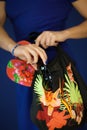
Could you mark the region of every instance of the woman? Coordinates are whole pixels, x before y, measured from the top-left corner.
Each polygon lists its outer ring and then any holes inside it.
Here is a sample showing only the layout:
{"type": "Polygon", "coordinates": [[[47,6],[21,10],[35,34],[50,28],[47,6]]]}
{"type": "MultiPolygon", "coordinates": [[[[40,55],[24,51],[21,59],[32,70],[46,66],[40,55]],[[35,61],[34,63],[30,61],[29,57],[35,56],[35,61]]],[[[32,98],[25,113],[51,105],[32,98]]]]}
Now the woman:
{"type": "MultiPolygon", "coordinates": [[[[29,0],[18,0],[0,0],[0,47],[7,51],[11,53],[15,56],[21,59],[26,61],[26,62],[31,64],[36,70],[37,66],[38,58],[39,56],[42,60],[44,64],[45,64],[47,60],[49,61],[54,58],[56,54],[55,47],[52,46],[56,46],[60,43],[63,47],[64,45],[66,40],[71,39],[87,38],[87,12],[86,8],[87,4],[87,0],[48,0],[44,1],[39,0],[35,1],[29,0]],[[72,7],[72,6],[83,16],[85,20],[80,24],[76,26],[66,29],[65,28],[65,23],[70,11],[72,7]],[[4,24],[6,19],[6,16],[8,16],[12,23],[15,31],[16,37],[17,40],[15,41],[8,35],[3,27],[4,24]],[[36,44],[31,44],[23,46],[24,45],[18,46],[16,45],[18,41],[20,41],[28,38],[28,36],[33,32],[37,32],[41,33],[37,38],[35,41],[36,44]],[[44,48],[43,50],[40,46],[44,48]],[[47,49],[45,53],[45,49],[47,49]]],[[[31,103],[31,101],[29,101],[29,97],[31,94],[32,88],[27,88],[23,87],[19,86],[21,87],[17,87],[18,97],[18,109],[19,129],[22,130],[26,130],[30,129],[30,125],[31,121],[29,115],[28,117],[31,103]]],[[[32,129],[36,129],[32,124],[32,129]]]]}

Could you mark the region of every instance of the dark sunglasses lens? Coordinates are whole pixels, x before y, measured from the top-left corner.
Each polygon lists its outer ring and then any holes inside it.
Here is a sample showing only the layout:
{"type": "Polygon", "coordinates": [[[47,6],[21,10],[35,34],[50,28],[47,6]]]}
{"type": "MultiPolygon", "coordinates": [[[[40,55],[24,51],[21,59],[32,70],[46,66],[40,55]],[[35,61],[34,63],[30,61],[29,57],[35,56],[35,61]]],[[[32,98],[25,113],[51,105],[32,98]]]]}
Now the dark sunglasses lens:
{"type": "Polygon", "coordinates": [[[41,69],[43,76],[43,80],[44,78],[43,82],[43,86],[45,90],[50,91],[52,90],[52,78],[51,74],[46,66],[46,65],[42,66],[41,65],[41,69]]]}

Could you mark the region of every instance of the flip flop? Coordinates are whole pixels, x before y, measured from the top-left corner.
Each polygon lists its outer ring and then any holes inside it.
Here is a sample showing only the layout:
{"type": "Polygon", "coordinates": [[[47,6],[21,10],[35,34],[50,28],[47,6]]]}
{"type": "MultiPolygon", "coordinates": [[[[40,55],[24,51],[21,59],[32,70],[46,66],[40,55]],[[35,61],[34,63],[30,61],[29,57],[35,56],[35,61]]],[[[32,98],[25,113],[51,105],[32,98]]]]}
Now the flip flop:
{"type": "MultiPolygon", "coordinates": [[[[16,83],[20,84],[26,87],[31,87],[34,76],[35,70],[32,66],[31,64],[28,64],[24,61],[20,59],[16,58],[12,59],[8,62],[6,69],[6,73],[9,78],[10,79],[16,83]]],[[[25,45],[30,43],[27,41],[23,41],[25,40],[21,41],[17,44],[25,45]]]]}

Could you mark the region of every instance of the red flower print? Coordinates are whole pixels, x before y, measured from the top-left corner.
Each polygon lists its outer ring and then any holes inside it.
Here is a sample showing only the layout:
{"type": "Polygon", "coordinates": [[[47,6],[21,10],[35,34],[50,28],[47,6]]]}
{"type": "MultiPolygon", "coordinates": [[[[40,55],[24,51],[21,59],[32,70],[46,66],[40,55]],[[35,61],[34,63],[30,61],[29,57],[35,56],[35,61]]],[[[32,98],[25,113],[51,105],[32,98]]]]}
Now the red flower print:
{"type": "Polygon", "coordinates": [[[68,115],[65,115],[66,111],[65,109],[64,111],[60,112],[56,111],[55,113],[54,111],[51,119],[47,124],[47,125],[49,128],[49,130],[54,130],[56,128],[61,128],[67,124],[67,119],[71,118],[70,117],[69,113],[68,115]]]}
{"type": "Polygon", "coordinates": [[[61,111],[63,112],[58,112],[58,107],[54,108],[54,110],[51,116],[50,117],[47,113],[48,109],[48,107],[43,105],[42,103],[41,105],[43,110],[39,110],[37,114],[37,119],[39,120],[46,121],[47,127],[48,125],[49,130],[54,130],[56,128],[61,128],[67,124],[67,119],[71,118],[70,117],[69,113],[68,115],[65,115],[66,111],[67,110],[61,111]]]}

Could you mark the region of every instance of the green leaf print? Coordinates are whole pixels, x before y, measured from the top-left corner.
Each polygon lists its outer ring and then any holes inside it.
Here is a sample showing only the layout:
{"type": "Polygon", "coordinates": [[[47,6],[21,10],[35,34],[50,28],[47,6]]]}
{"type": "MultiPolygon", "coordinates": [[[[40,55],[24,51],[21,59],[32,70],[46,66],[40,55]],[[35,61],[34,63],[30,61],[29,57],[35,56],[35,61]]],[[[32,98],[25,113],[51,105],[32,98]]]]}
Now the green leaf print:
{"type": "Polygon", "coordinates": [[[74,81],[70,81],[70,80],[66,74],[65,73],[65,78],[66,80],[65,85],[63,89],[64,91],[68,93],[69,96],[72,104],[77,103],[83,103],[82,98],[80,92],[78,88],[78,84],[74,81]]]}
{"type": "Polygon", "coordinates": [[[10,68],[13,68],[13,65],[11,61],[9,61],[7,66],[10,68]]]}
{"type": "Polygon", "coordinates": [[[19,77],[15,72],[14,76],[14,80],[17,84],[20,80],[20,78],[19,77]]]}

